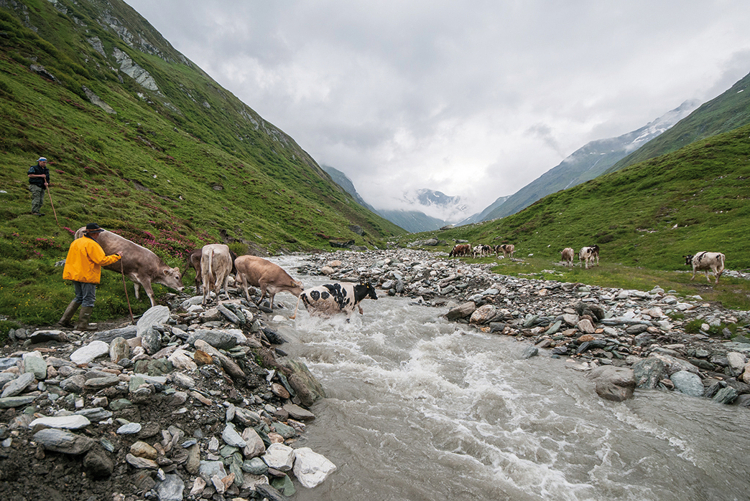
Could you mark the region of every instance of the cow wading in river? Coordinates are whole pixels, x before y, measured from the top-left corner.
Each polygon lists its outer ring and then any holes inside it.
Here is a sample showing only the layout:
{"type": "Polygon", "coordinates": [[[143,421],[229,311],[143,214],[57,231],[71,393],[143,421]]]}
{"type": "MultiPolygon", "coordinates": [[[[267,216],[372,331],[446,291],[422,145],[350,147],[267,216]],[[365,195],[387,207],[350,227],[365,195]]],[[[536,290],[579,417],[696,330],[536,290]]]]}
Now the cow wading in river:
{"type": "Polygon", "coordinates": [[[256,256],[245,255],[235,258],[235,264],[238,274],[238,278],[242,283],[247,300],[251,301],[248,291],[248,284],[260,288],[261,294],[258,304],[260,304],[267,292],[269,296],[270,307],[273,311],[273,302],[276,293],[286,291],[298,297],[298,299],[294,314],[289,318],[295,320],[303,287],[302,283],[293,279],[290,275],[279,266],[265,259],[256,256]]]}
{"type": "MultiPolygon", "coordinates": [[[[139,286],[143,287],[153,307],[156,304],[152,288],[152,283],[157,283],[179,291],[183,290],[179,267],[171,268],[162,261],[158,256],[148,249],[137,244],[115,233],[106,230],[101,233],[97,241],[107,255],[121,253],[123,258],[119,261],[102,268],[124,274],[133,282],[136,299],[139,299],[139,286]]],[[[82,238],[85,226],[76,231],[74,239],[82,238]]]]}
{"type": "Polygon", "coordinates": [[[300,294],[300,298],[311,316],[317,316],[330,317],[338,313],[345,313],[348,322],[356,306],[361,314],[363,313],[360,303],[366,298],[378,299],[375,289],[369,281],[360,280],[360,284],[342,283],[327,284],[305,290],[300,294]]]}

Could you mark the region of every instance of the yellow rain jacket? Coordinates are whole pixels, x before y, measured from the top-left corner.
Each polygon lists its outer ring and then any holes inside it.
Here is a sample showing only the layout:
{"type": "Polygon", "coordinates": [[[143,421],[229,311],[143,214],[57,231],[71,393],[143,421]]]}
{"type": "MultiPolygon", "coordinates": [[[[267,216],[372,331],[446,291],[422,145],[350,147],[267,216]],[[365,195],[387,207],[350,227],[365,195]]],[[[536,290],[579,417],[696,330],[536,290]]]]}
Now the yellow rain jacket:
{"type": "Polygon", "coordinates": [[[88,237],[84,236],[75,240],[70,246],[64,267],[63,274],[63,279],[86,283],[100,284],[101,267],[117,262],[121,256],[115,255],[106,256],[102,248],[96,241],[88,237]]]}

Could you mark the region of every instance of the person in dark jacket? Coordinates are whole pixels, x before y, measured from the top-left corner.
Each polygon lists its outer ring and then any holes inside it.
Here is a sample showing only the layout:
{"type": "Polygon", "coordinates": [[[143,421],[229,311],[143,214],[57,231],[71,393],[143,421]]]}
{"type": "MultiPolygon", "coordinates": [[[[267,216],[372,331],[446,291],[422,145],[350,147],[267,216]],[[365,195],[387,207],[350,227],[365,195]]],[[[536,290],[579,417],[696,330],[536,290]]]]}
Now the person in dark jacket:
{"type": "Polygon", "coordinates": [[[103,249],[97,242],[100,233],[104,231],[97,223],[88,223],[84,232],[84,236],[73,241],[68,252],[63,271],[63,279],[73,281],[75,288],[75,297],[66,309],[58,325],[65,327],[72,327],[72,318],[79,306],[82,306],[76,330],[96,330],[96,325],[87,323],[93,311],[96,293],[96,285],[100,283],[101,267],[117,262],[122,256],[121,252],[111,255],[106,255],[103,249]]]}
{"type": "Polygon", "coordinates": [[[29,189],[32,194],[32,205],[31,214],[37,216],[41,216],[45,215],[40,212],[43,204],[44,194],[50,182],[50,173],[47,167],[47,159],[44,157],[40,157],[35,165],[31,166],[28,171],[29,183],[29,189]]]}

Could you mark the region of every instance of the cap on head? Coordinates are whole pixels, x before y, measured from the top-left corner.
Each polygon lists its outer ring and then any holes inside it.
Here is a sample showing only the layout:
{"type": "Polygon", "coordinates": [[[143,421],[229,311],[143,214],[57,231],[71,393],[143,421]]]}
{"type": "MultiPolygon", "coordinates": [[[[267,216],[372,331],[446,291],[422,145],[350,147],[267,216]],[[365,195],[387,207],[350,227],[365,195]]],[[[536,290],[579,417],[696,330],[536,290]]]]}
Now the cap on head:
{"type": "Polygon", "coordinates": [[[86,226],[85,232],[86,234],[99,233],[105,231],[96,223],[88,223],[86,226]]]}
{"type": "Polygon", "coordinates": [[[40,157],[37,162],[47,162],[47,159],[44,157],[40,157]]]}

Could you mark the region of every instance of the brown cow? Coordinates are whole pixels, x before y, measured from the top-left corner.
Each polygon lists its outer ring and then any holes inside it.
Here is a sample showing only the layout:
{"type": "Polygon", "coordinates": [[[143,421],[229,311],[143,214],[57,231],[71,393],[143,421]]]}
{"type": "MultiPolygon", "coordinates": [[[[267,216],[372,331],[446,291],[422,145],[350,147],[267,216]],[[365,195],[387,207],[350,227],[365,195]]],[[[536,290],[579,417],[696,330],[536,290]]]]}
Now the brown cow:
{"type": "MultiPolygon", "coordinates": [[[[196,293],[201,293],[200,287],[202,283],[202,273],[201,266],[202,248],[194,250],[188,255],[186,265],[185,273],[192,267],[195,271],[195,283],[196,293]]],[[[238,257],[234,252],[230,250],[230,254],[232,261],[232,269],[231,274],[236,276],[237,272],[233,261],[238,257]]]]}
{"type": "Polygon", "coordinates": [[[273,302],[276,293],[286,291],[298,297],[297,305],[291,319],[296,318],[300,295],[303,291],[303,286],[301,282],[293,279],[279,266],[263,258],[249,255],[244,255],[236,258],[235,263],[239,279],[243,286],[247,300],[250,301],[248,290],[248,284],[261,289],[261,294],[258,304],[262,302],[264,297],[268,292],[271,309],[273,309],[273,302]]]}
{"type": "Polygon", "coordinates": [[[466,256],[471,255],[472,249],[470,244],[456,244],[453,248],[449,254],[449,257],[466,256]]]}
{"type": "Polygon", "coordinates": [[[228,277],[232,267],[232,262],[229,247],[224,244],[207,244],[202,249],[201,265],[203,288],[203,298],[202,305],[205,306],[208,294],[213,283],[215,286],[215,293],[218,300],[222,284],[228,300],[230,299],[228,291],[228,277]]]}
{"type": "Polygon", "coordinates": [[[507,257],[509,255],[512,260],[515,250],[515,248],[513,244],[500,244],[495,248],[497,255],[500,252],[504,253],[503,254],[503,258],[507,257]]]}
{"type": "MultiPolygon", "coordinates": [[[[158,283],[179,291],[183,290],[180,271],[178,267],[170,268],[153,252],[115,233],[106,230],[101,233],[97,241],[107,255],[114,254],[118,252],[122,252],[122,260],[103,268],[119,273],[123,272],[133,282],[136,299],[139,299],[139,286],[143,287],[153,308],[155,301],[151,283],[158,283]]],[[[82,227],[76,231],[74,238],[81,238],[86,227],[82,227]]]]}
{"type": "Polygon", "coordinates": [[[573,264],[574,258],[575,253],[573,248],[566,248],[561,251],[561,253],[562,261],[567,265],[571,266],[572,268],[573,264]]]}

